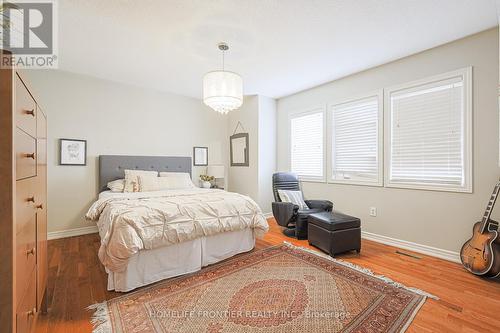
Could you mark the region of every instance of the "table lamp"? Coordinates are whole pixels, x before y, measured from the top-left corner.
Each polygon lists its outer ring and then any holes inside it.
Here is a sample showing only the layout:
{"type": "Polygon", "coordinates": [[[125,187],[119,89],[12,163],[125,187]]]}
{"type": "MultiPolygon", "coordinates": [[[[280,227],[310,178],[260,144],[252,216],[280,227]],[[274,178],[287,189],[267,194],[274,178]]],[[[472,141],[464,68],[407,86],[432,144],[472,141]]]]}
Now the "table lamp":
{"type": "Polygon", "coordinates": [[[217,179],[224,179],[225,177],[225,167],[222,165],[209,165],[207,168],[207,175],[212,176],[215,178],[214,184],[213,188],[218,188],[217,181],[217,179]]]}

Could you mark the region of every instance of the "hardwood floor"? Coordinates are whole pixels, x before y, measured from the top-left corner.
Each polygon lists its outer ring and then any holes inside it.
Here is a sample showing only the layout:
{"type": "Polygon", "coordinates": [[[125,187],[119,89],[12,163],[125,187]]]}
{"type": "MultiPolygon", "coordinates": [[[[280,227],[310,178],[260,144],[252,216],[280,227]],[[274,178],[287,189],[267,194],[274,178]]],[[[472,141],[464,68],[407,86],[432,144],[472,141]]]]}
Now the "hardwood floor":
{"type": "MultiPolygon", "coordinates": [[[[361,254],[350,253],[336,257],[370,269],[377,274],[381,274],[401,283],[424,290],[439,297],[439,301],[428,299],[419,312],[407,332],[500,332],[500,282],[478,278],[468,273],[458,264],[418,254],[423,259],[417,259],[395,253],[396,248],[369,241],[363,240],[361,254]]],[[[48,250],[49,271],[48,290],[49,310],[46,315],[41,315],[36,332],[45,333],[90,332],[92,327],[89,321],[92,312],[85,310],[88,305],[115,297],[122,293],[107,292],[106,287],[107,280],[105,272],[97,257],[100,241],[97,234],[88,235],[49,241],[48,250]]],[[[306,241],[297,241],[284,236],[274,220],[270,219],[270,231],[262,241],[258,241],[256,248],[260,248],[281,243],[285,240],[297,245],[311,248],[306,241]]]]}

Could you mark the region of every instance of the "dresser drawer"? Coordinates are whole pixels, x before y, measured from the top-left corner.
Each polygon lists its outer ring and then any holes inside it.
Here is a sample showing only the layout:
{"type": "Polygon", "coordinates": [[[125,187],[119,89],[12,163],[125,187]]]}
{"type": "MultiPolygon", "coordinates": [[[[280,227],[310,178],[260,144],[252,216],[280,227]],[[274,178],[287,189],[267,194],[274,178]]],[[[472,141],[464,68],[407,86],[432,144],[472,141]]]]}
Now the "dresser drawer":
{"type": "Polygon", "coordinates": [[[27,333],[32,332],[34,327],[37,314],[36,301],[36,271],[31,271],[27,278],[28,284],[24,294],[22,298],[18,298],[19,302],[18,303],[16,319],[17,325],[17,333],[27,333]]]}
{"type": "Polygon", "coordinates": [[[36,215],[32,215],[34,216],[26,223],[24,228],[17,234],[16,239],[17,244],[16,251],[16,268],[17,290],[17,298],[20,299],[28,286],[31,272],[34,270],[36,263],[36,215]]]}
{"type": "Polygon", "coordinates": [[[45,200],[41,194],[36,194],[39,187],[37,181],[37,177],[30,177],[32,178],[23,179],[16,182],[16,233],[19,233],[25,226],[27,222],[31,220],[36,213],[36,206],[45,200]]]}
{"type": "Polygon", "coordinates": [[[16,126],[22,129],[34,137],[36,136],[36,104],[34,100],[24,85],[19,77],[15,74],[16,87],[15,96],[15,118],[16,126]]]}
{"type": "Polygon", "coordinates": [[[31,177],[36,175],[36,140],[31,136],[24,132],[18,128],[16,128],[15,140],[16,160],[16,178],[17,180],[26,178],[31,177]]]}

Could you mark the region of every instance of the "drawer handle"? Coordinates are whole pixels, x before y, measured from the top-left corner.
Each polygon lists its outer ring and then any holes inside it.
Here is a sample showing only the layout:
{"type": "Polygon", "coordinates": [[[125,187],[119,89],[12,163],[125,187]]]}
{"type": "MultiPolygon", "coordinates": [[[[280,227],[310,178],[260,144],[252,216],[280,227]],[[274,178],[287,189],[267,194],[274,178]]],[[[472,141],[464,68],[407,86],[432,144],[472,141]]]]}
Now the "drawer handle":
{"type": "Polygon", "coordinates": [[[39,209],[43,209],[43,204],[40,204],[36,205],[36,208],[39,209]]]}
{"type": "Polygon", "coordinates": [[[35,113],[34,109],[30,109],[32,110],[25,110],[25,112],[27,115],[31,115],[31,116],[35,117],[35,113]]]}
{"type": "Polygon", "coordinates": [[[33,202],[34,204],[35,200],[35,197],[33,196],[30,197],[25,200],[28,202],[33,202]]]}
{"type": "Polygon", "coordinates": [[[35,255],[36,251],[36,248],[32,248],[31,250],[27,251],[27,255],[35,255]]]}
{"type": "Polygon", "coordinates": [[[25,154],[25,157],[28,158],[35,159],[35,153],[29,153],[25,154]]]}
{"type": "Polygon", "coordinates": [[[34,316],[35,315],[37,311],[36,312],[36,308],[33,308],[33,309],[27,312],[27,314],[30,318],[30,316],[34,316]]]}

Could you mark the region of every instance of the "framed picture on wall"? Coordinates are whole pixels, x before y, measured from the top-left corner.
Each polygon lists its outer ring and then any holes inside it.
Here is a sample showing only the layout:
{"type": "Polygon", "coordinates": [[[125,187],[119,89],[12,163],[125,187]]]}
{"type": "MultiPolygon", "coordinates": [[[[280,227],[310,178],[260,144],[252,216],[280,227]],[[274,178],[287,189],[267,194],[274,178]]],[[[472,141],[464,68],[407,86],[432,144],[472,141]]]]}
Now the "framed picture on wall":
{"type": "Polygon", "coordinates": [[[60,139],[59,142],[60,150],[59,161],[59,165],[82,166],[86,166],[86,144],[87,144],[86,140],[70,139],[60,139]]]}
{"type": "Polygon", "coordinates": [[[193,161],[194,166],[208,166],[208,147],[194,147],[193,150],[193,161]]]}

